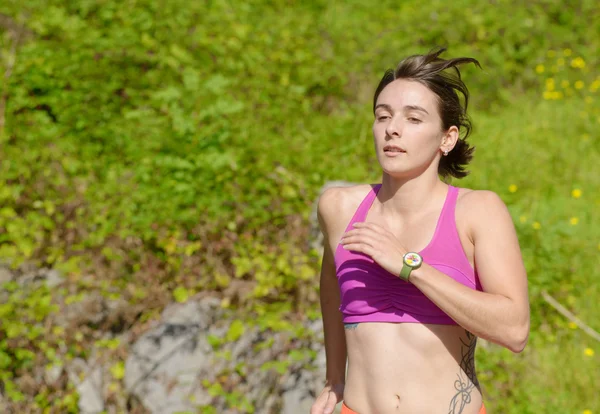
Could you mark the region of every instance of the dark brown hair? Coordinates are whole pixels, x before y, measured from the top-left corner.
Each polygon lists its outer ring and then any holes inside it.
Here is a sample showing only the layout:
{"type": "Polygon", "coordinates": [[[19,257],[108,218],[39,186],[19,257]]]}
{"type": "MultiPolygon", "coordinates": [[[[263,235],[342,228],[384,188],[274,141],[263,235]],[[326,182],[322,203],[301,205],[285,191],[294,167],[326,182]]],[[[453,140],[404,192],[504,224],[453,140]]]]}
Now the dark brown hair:
{"type": "Polygon", "coordinates": [[[451,176],[458,178],[464,178],[469,172],[465,170],[465,166],[471,161],[475,147],[470,147],[466,140],[472,129],[472,125],[467,113],[469,94],[467,87],[462,80],[458,65],[466,63],[473,63],[481,69],[479,62],[473,58],[464,57],[445,60],[438,56],[447,49],[439,48],[424,55],[413,55],[402,60],[394,70],[390,69],[386,71],[374,94],[373,107],[374,113],[378,96],[387,85],[397,79],[404,79],[418,82],[424,85],[437,96],[438,107],[444,132],[454,125],[461,131],[463,136],[457,142],[453,150],[441,158],[438,170],[439,174],[444,178],[451,176]],[[464,100],[461,105],[458,92],[463,95],[464,100]]]}

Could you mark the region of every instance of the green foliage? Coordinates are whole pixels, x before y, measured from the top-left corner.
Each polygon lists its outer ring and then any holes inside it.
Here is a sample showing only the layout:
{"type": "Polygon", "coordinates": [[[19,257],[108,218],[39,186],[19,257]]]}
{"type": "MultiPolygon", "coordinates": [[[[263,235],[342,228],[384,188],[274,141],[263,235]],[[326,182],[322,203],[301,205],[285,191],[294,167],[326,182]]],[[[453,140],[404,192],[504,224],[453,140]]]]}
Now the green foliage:
{"type": "Polygon", "coordinates": [[[312,281],[315,275],[314,262],[316,261],[295,245],[284,242],[276,246],[262,244],[257,241],[248,240],[248,243],[236,245],[236,255],[231,260],[235,270],[233,275],[237,278],[247,278],[257,282],[252,295],[257,298],[270,297],[276,297],[281,298],[299,284],[312,281]]]}
{"type": "Polygon", "coordinates": [[[269,361],[263,364],[264,365],[260,368],[263,370],[269,370],[273,369],[274,370],[280,375],[286,374],[285,373],[289,370],[291,363],[291,361],[285,360],[277,360],[275,361],[269,361]]]}
{"type": "Polygon", "coordinates": [[[174,299],[178,302],[183,303],[187,301],[189,297],[189,293],[187,289],[183,287],[178,287],[174,289],[173,294],[174,299]]]}
{"type": "Polygon", "coordinates": [[[112,375],[116,380],[120,380],[124,378],[125,372],[125,365],[123,361],[120,361],[111,366],[110,371],[112,375]]]}
{"type": "Polygon", "coordinates": [[[245,331],[245,327],[244,323],[240,320],[234,320],[231,324],[228,331],[226,335],[226,339],[228,342],[232,342],[236,341],[243,335],[245,331]]]}
{"type": "MultiPolygon", "coordinates": [[[[245,395],[237,391],[227,392],[220,383],[217,382],[213,383],[205,380],[201,383],[206,389],[209,394],[213,397],[223,397],[228,407],[234,409],[240,410],[247,413],[253,413],[255,412],[254,408],[245,395]]],[[[201,413],[212,413],[217,411],[212,411],[210,406],[200,406],[199,409],[201,413]]]]}
{"type": "Polygon", "coordinates": [[[6,397],[13,402],[18,403],[25,400],[25,396],[16,385],[14,381],[19,374],[28,370],[45,358],[54,360],[55,355],[52,351],[53,346],[61,342],[61,337],[51,339],[44,320],[52,313],[56,311],[57,307],[52,301],[52,295],[48,288],[42,285],[24,289],[15,282],[8,282],[3,287],[8,295],[5,302],[0,305],[0,380],[4,384],[6,397]]]}
{"type": "MultiPolygon", "coordinates": [[[[594,192],[599,187],[598,100],[598,35],[600,12],[595,0],[583,0],[569,8],[557,0],[481,2],[385,1],[307,2],[200,2],[114,1],[7,0],[0,5],[0,256],[15,268],[28,263],[60,269],[69,277],[64,303],[68,307],[95,289],[110,299],[125,298],[133,309],[143,309],[136,322],[151,320],[169,301],[185,302],[198,291],[237,292],[225,298],[223,306],[243,310],[251,321],[236,321],[225,338],[209,338],[213,348],[237,339],[251,322],[263,330],[288,331],[302,338],[311,336],[301,322],[318,317],[317,297],[319,253],[308,249],[308,217],[320,187],[326,180],[377,181],[381,175],[370,143],[370,98],[381,73],[404,56],[448,45],[448,56],[470,55],[480,60],[483,70],[467,67],[462,72],[471,90],[477,152],[471,175],[459,185],[496,191],[505,200],[515,220],[529,277],[533,311],[531,344],[521,356],[487,352],[477,356],[492,385],[486,388],[494,410],[509,413],[527,413],[527,401],[541,411],[566,412],[600,409],[590,390],[598,388],[597,379],[586,374],[599,370],[598,358],[583,353],[593,346],[538,299],[541,290],[547,289],[585,320],[595,321],[600,293],[596,284],[599,224],[594,218],[600,202],[594,192]],[[561,386],[549,379],[567,371],[586,373],[569,376],[569,390],[545,401],[545,390],[561,386]],[[527,378],[529,398],[508,386],[517,378],[527,378]],[[570,364],[554,363],[559,355],[570,364]]],[[[0,304],[0,370],[6,395],[24,411],[34,396],[20,392],[14,381],[37,366],[82,352],[89,333],[68,339],[53,323],[57,308],[47,287],[21,291],[9,283],[7,302],[0,304]]],[[[63,390],[60,409],[73,413],[77,405],[74,391],[63,390]]],[[[231,397],[231,406],[250,413],[249,402],[231,397]]],[[[96,344],[110,351],[124,345],[109,341],[96,344]]],[[[292,351],[290,361],[312,357],[292,351]]]]}

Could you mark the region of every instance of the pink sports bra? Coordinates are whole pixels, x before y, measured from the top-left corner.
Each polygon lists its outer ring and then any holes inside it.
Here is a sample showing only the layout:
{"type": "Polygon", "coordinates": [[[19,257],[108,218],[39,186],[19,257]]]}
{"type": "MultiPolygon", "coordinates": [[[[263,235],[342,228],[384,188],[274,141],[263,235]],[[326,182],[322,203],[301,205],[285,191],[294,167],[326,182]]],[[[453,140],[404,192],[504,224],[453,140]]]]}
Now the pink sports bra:
{"type": "MultiPolygon", "coordinates": [[[[407,322],[433,324],[457,324],[453,320],[428,298],[415,286],[388,272],[366,255],[344,249],[338,244],[334,257],[341,296],[341,309],[344,323],[375,322],[407,322]]],[[[469,262],[463,249],[457,230],[455,220],[455,207],[459,189],[450,185],[432,240],[420,253],[424,262],[440,271],[462,284],[476,290],[482,290],[477,274],[469,262]]],[[[348,225],[346,231],[350,230],[354,222],[364,221],[381,185],[375,185],[362,202],[348,225]]]]}

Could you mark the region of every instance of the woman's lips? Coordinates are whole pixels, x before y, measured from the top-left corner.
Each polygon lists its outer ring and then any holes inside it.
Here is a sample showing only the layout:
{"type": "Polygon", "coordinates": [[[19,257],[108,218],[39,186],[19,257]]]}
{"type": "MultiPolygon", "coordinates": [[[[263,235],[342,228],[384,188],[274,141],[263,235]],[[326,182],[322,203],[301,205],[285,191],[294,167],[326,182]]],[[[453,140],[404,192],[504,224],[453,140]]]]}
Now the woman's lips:
{"type": "Polygon", "coordinates": [[[397,146],[390,145],[386,145],[383,149],[385,155],[391,157],[396,157],[402,154],[406,153],[406,151],[401,148],[397,146]]]}

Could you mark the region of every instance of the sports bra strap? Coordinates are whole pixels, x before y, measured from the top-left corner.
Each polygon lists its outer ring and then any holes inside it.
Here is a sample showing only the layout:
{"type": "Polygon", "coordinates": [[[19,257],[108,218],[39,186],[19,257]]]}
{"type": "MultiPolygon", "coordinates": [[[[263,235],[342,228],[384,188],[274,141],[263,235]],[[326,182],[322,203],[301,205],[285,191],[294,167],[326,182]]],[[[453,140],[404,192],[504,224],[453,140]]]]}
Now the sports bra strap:
{"type": "Polygon", "coordinates": [[[361,222],[365,220],[367,213],[376,197],[378,192],[381,187],[381,184],[377,184],[372,186],[372,188],[365,197],[359,206],[348,225],[346,231],[351,230],[353,223],[357,222],[361,222]]]}

